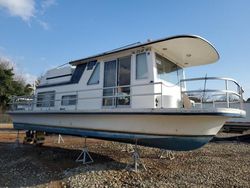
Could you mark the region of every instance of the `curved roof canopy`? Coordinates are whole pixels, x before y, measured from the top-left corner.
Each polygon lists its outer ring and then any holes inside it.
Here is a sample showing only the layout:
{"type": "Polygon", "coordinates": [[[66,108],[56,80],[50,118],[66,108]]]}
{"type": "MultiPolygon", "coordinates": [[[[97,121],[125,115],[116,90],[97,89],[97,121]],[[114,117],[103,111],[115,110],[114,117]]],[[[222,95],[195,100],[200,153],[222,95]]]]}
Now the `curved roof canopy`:
{"type": "Polygon", "coordinates": [[[93,56],[78,60],[69,62],[71,65],[75,65],[84,63],[95,60],[98,58],[112,54],[119,53],[123,51],[131,50],[135,50],[138,48],[143,48],[151,47],[155,49],[160,54],[164,56],[175,63],[183,67],[188,67],[208,64],[216,62],[219,58],[219,55],[217,51],[213,46],[213,45],[206,40],[198,36],[192,35],[180,35],[153,41],[151,41],[141,44],[137,44],[132,46],[121,48],[103,53],[93,56]]]}

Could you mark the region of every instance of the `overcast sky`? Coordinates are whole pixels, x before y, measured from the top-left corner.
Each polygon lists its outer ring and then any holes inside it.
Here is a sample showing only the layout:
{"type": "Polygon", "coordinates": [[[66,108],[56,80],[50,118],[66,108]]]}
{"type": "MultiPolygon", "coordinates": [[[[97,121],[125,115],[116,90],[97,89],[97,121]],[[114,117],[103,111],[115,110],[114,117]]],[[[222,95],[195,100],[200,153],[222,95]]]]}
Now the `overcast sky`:
{"type": "Polygon", "coordinates": [[[169,1],[167,0],[128,0],[124,1],[114,0],[66,0],[62,1],[56,0],[0,0],[0,57],[11,60],[17,68],[27,79],[32,80],[49,69],[76,59],[81,58],[139,41],[144,42],[148,39],[156,39],[174,35],[185,34],[192,34],[199,35],[205,38],[215,45],[220,54],[220,59],[218,63],[186,70],[186,77],[211,76],[217,76],[230,77],[234,78],[240,82],[245,90],[245,98],[250,98],[250,0],[241,0],[237,1],[233,0],[211,0],[207,1],[193,0],[186,1],[182,0],[169,1]]]}

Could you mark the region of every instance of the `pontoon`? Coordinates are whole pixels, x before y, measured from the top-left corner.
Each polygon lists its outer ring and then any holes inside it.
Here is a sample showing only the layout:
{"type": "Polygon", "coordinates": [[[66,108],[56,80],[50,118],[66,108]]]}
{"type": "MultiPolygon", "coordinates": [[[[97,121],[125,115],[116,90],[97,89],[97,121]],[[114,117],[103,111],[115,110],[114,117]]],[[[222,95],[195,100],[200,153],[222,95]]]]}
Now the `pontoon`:
{"type": "Polygon", "coordinates": [[[240,109],[234,107],[236,103],[242,104],[243,99],[241,86],[234,80],[228,78],[210,77],[185,79],[184,68],[209,64],[218,61],[219,55],[215,48],[206,40],[198,36],[188,35],[181,35],[143,43],[138,43],[70,62],[68,66],[49,70],[42,78],[40,83],[37,87],[33,96],[29,97],[14,97],[11,103],[11,109],[10,113],[13,119],[14,128],[18,130],[32,130],[102,139],[128,143],[136,143],[140,145],[172,150],[191,150],[199,148],[210,141],[218,132],[226,121],[232,117],[245,117],[245,112],[240,104],[240,109]],[[223,88],[216,88],[219,84],[223,88]]]}

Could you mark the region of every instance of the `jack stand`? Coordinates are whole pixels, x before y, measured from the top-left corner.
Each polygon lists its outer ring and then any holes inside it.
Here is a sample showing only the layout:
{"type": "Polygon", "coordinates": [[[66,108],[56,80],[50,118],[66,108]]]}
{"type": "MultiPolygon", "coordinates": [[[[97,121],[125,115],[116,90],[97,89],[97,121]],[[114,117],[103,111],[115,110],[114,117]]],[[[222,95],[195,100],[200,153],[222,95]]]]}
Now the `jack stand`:
{"type": "Polygon", "coordinates": [[[64,141],[61,135],[61,134],[58,135],[58,139],[57,143],[60,144],[61,142],[64,143],[64,141]]]}
{"type": "Polygon", "coordinates": [[[131,144],[126,144],[125,148],[122,149],[122,153],[123,152],[133,153],[134,151],[134,150],[131,144]]]}
{"type": "Polygon", "coordinates": [[[176,157],[175,156],[173,151],[161,149],[159,157],[161,159],[170,158],[168,159],[172,160],[176,157]],[[163,155],[166,153],[166,156],[163,155]]]}
{"type": "MultiPolygon", "coordinates": [[[[131,171],[138,172],[138,167],[142,166],[144,170],[147,170],[143,162],[140,158],[139,153],[137,146],[137,138],[136,140],[134,150],[132,156],[133,161],[133,165],[131,166],[135,167],[131,169],[133,170],[131,171]]],[[[131,165],[129,165],[128,164],[126,168],[129,168],[127,167],[131,165]]]]}
{"type": "Polygon", "coordinates": [[[18,147],[20,143],[19,138],[19,129],[17,132],[17,136],[15,142],[16,147],[18,147]]]}
{"type": "Polygon", "coordinates": [[[84,143],[84,147],[83,147],[82,151],[76,160],[76,162],[82,162],[82,164],[86,164],[93,163],[94,161],[88,151],[88,149],[86,145],[86,137],[84,137],[85,139],[84,143]]]}
{"type": "Polygon", "coordinates": [[[33,144],[37,146],[42,146],[43,145],[45,140],[45,136],[44,132],[39,131],[35,131],[33,139],[33,144]]]}

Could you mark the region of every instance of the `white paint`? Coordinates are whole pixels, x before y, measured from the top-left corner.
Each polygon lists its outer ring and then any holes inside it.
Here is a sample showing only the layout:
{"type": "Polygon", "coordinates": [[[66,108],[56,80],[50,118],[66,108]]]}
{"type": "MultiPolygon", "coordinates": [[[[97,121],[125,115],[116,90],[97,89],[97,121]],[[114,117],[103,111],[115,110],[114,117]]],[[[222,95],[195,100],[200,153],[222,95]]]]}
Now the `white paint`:
{"type": "Polygon", "coordinates": [[[31,115],[15,114],[13,120],[14,122],[23,123],[28,123],[34,125],[46,125],[54,127],[78,128],[82,129],[91,130],[97,130],[130,133],[152,134],[167,135],[185,135],[189,136],[202,135],[215,135],[219,131],[226,121],[227,117],[219,116],[186,116],[178,115],[180,116],[172,115],[120,115],[96,114],[98,115],[68,114],[62,114],[58,115],[50,114],[41,114],[43,115],[35,114],[31,115]]]}

